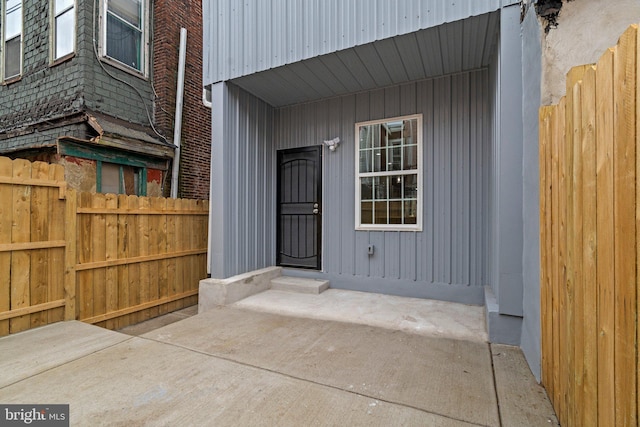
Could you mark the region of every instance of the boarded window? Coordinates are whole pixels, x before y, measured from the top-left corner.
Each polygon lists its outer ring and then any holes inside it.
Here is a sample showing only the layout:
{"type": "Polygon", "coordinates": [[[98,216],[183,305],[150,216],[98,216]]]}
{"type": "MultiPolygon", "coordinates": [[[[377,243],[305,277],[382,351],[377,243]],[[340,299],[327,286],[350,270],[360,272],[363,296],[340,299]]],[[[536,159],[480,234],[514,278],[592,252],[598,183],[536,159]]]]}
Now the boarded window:
{"type": "Polygon", "coordinates": [[[141,169],[131,166],[103,162],[101,174],[101,186],[100,193],[106,193],[136,195],[143,195],[141,189],[141,169]]]}

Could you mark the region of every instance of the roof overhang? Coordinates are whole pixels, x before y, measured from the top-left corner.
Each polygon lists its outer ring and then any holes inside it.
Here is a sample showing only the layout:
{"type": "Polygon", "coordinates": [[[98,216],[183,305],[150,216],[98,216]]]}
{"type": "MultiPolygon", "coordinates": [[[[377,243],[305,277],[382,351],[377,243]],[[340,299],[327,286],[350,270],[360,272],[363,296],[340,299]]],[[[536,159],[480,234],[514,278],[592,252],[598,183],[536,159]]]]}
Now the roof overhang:
{"type": "Polygon", "coordinates": [[[464,72],[488,67],[497,45],[499,30],[499,11],[496,11],[385,39],[293,63],[230,80],[235,84],[275,107],[279,107],[396,85],[408,82],[464,72]]]}

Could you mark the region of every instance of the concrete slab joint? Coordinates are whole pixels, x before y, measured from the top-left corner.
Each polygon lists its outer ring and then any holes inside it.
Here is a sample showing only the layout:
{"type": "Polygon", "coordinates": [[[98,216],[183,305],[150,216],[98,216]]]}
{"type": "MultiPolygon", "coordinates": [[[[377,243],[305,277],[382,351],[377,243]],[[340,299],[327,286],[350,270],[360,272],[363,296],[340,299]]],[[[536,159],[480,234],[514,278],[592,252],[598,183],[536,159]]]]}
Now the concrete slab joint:
{"type": "Polygon", "coordinates": [[[199,284],[199,294],[198,313],[202,313],[218,306],[227,305],[231,304],[252,295],[268,290],[271,285],[271,280],[282,275],[282,267],[269,267],[262,269],[253,271],[234,276],[224,279],[217,279],[211,278],[201,280],[199,284]]]}

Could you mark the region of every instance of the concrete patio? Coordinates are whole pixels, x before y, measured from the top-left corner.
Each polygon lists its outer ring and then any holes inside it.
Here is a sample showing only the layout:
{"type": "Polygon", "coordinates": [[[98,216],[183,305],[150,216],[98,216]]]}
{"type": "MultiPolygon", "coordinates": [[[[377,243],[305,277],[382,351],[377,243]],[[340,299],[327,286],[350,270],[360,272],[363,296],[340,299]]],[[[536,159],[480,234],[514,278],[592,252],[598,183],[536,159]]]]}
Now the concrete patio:
{"type": "Polygon", "coordinates": [[[70,403],[71,425],[326,425],[541,426],[558,425],[544,390],[534,380],[518,347],[487,344],[482,322],[482,308],[463,305],[344,291],[329,290],[319,295],[304,295],[281,291],[267,291],[225,307],[219,307],[197,315],[193,307],[115,332],[78,322],[57,323],[0,339],[0,403],[70,403]]]}

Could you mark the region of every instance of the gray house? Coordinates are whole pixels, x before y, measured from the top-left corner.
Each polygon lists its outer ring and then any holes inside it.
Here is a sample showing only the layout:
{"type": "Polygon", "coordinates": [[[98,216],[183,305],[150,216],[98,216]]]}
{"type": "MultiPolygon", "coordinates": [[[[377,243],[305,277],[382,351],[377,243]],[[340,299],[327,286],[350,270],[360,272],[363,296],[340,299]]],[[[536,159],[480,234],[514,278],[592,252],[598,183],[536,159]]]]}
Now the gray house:
{"type": "MultiPolygon", "coordinates": [[[[491,340],[516,344],[525,340],[531,343],[528,359],[539,364],[539,303],[532,302],[523,328],[523,240],[523,130],[521,4],[514,0],[360,0],[218,0],[204,3],[204,83],[212,93],[212,156],[211,169],[210,280],[224,279],[276,265],[282,266],[284,275],[327,279],[336,288],[486,305],[491,340]]],[[[535,278],[529,282],[534,295],[540,283],[535,278]]],[[[537,254],[537,232],[531,244],[537,254]]]]}

